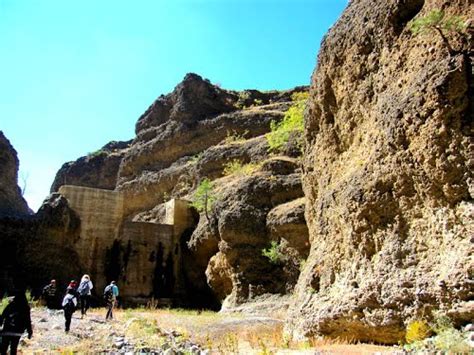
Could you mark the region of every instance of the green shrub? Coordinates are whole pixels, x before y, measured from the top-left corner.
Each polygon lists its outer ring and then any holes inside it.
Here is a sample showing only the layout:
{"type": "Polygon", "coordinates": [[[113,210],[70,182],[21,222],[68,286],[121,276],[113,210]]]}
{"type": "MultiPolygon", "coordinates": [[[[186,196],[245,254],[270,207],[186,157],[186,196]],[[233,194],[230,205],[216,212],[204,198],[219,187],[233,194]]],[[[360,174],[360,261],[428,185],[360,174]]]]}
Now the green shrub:
{"type": "Polygon", "coordinates": [[[223,175],[226,176],[232,175],[236,175],[243,176],[250,175],[254,172],[259,168],[261,164],[255,163],[242,164],[242,162],[237,159],[234,159],[224,165],[223,175]]]}
{"type": "Polygon", "coordinates": [[[212,182],[207,178],[206,178],[201,181],[194,194],[194,198],[191,204],[199,213],[204,212],[206,216],[207,220],[209,220],[209,211],[211,210],[212,206],[216,199],[213,190],[214,187],[212,182]]]}
{"type": "Polygon", "coordinates": [[[262,255],[268,258],[271,264],[279,264],[283,262],[284,260],[284,255],[281,250],[281,246],[275,241],[271,241],[270,246],[269,248],[265,249],[262,250],[262,255]]]}
{"type": "Polygon", "coordinates": [[[441,10],[433,10],[425,16],[412,21],[409,27],[413,34],[422,34],[434,31],[440,36],[449,53],[452,55],[457,53],[460,51],[454,50],[450,42],[447,37],[449,33],[462,33],[466,27],[462,18],[458,16],[448,16],[441,10]]]}
{"type": "Polygon", "coordinates": [[[306,106],[306,102],[308,97],[308,93],[303,92],[299,93],[294,93],[292,96],[293,103],[285,114],[283,120],[280,122],[272,121],[270,124],[270,132],[266,136],[270,151],[275,152],[281,151],[287,144],[291,136],[295,136],[298,145],[302,147],[303,142],[304,120],[304,111],[306,106]]]}
{"type": "Polygon", "coordinates": [[[458,16],[446,16],[443,10],[433,10],[425,16],[414,20],[410,25],[410,30],[415,34],[425,33],[434,29],[439,29],[443,31],[450,32],[462,32],[465,28],[464,23],[462,18],[458,16]]]}
{"type": "Polygon", "coordinates": [[[433,341],[434,345],[437,350],[453,352],[454,353],[467,353],[470,349],[466,341],[467,335],[463,332],[454,328],[453,324],[449,318],[445,316],[439,316],[435,318],[435,323],[433,326],[436,336],[433,341]]]}

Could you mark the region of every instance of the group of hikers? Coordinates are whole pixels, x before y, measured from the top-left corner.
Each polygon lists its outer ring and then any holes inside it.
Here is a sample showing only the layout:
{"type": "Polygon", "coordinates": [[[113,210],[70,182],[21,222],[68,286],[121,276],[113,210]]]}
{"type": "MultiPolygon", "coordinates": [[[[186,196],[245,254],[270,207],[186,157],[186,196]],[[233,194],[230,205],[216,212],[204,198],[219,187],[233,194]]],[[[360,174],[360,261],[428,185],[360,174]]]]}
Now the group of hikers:
{"type": "MultiPolygon", "coordinates": [[[[94,287],[89,275],[84,274],[79,284],[74,280],[70,281],[66,289],[64,296],[62,298],[55,279],[51,280],[43,289],[42,295],[49,313],[53,312],[58,309],[63,309],[65,321],[65,333],[69,332],[73,313],[80,307],[81,313],[81,319],[85,317],[89,308],[93,287],[94,287]]],[[[33,333],[31,323],[30,308],[24,291],[16,291],[13,295],[12,301],[6,306],[0,317],[0,355],[6,355],[9,347],[11,355],[16,354],[21,335],[27,330],[28,338],[31,338],[33,333]]],[[[114,280],[104,288],[103,296],[107,307],[106,320],[113,319],[113,310],[116,305],[119,289],[114,280]]]]}

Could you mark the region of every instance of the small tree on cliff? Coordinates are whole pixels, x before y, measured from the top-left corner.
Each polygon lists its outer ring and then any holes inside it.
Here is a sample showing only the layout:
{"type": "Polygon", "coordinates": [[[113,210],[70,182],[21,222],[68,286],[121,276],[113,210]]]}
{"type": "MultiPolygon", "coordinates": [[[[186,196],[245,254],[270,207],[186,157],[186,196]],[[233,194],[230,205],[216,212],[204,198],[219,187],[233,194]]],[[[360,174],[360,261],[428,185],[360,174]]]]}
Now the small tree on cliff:
{"type": "Polygon", "coordinates": [[[201,181],[194,194],[194,199],[191,205],[199,212],[204,212],[207,220],[209,223],[209,213],[215,200],[215,196],[213,192],[213,184],[207,177],[201,181]]]}
{"type": "Polygon", "coordinates": [[[453,49],[453,48],[447,37],[449,33],[462,33],[466,27],[461,17],[457,16],[448,16],[441,10],[433,10],[425,16],[417,19],[412,22],[410,26],[412,33],[416,35],[426,33],[433,31],[437,33],[440,36],[450,55],[453,55],[460,52],[453,49]]]}
{"type": "Polygon", "coordinates": [[[274,152],[278,152],[284,149],[284,148],[288,143],[291,136],[294,136],[297,145],[301,150],[303,143],[304,120],[303,116],[309,94],[306,92],[297,92],[292,95],[292,99],[293,103],[286,112],[282,121],[279,122],[271,121],[270,126],[270,132],[266,136],[269,147],[269,151],[274,152]]]}

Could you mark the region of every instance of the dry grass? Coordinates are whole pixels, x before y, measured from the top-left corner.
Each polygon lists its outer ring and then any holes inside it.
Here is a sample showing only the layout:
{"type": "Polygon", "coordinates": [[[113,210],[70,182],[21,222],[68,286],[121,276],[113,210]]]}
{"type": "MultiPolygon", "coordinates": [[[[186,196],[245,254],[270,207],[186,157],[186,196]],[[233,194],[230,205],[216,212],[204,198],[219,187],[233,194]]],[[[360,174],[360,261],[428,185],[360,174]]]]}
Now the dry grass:
{"type": "Polygon", "coordinates": [[[23,351],[31,353],[81,354],[113,351],[114,337],[120,335],[124,336],[138,348],[158,348],[169,341],[169,333],[176,331],[175,336],[182,340],[189,339],[193,342],[212,350],[211,354],[314,354],[315,350],[333,354],[368,354],[393,351],[393,348],[359,344],[352,344],[342,341],[323,338],[299,342],[293,341],[284,334],[282,320],[265,317],[250,316],[234,313],[219,313],[207,311],[202,312],[189,310],[173,309],[138,309],[118,310],[114,313],[115,321],[106,323],[97,322],[105,317],[105,309],[92,309],[85,319],[73,318],[70,334],[65,335],[62,327],[63,321],[62,315],[58,315],[53,323],[40,323],[39,319],[45,317],[45,310],[34,310],[35,335],[22,346],[23,351]],[[54,323],[62,325],[60,329],[51,329],[54,323]]]}
{"type": "MultiPolygon", "coordinates": [[[[145,323],[155,319],[157,327],[166,330],[175,330],[194,341],[209,349],[216,354],[259,354],[312,353],[317,350],[338,354],[370,354],[374,352],[386,352],[393,351],[393,348],[364,344],[351,344],[345,341],[324,338],[312,339],[305,341],[292,341],[284,334],[282,322],[275,319],[273,322],[260,321],[258,317],[250,317],[239,314],[219,313],[207,311],[202,312],[176,309],[159,309],[155,310],[132,310],[118,311],[117,318],[123,321],[135,318],[141,319],[145,323]]],[[[143,336],[138,327],[136,336],[143,336]]]]}

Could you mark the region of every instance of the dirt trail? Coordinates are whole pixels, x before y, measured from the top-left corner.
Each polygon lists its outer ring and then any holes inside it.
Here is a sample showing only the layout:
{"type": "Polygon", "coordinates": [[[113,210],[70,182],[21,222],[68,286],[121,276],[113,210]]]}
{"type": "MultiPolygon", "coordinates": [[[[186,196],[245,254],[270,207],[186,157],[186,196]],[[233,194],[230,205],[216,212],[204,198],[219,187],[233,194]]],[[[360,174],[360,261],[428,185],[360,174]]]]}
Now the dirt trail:
{"type": "Polygon", "coordinates": [[[393,353],[398,349],[369,345],[353,345],[325,340],[301,343],[293,343],[284,338],[282,331],[283,323],[280,319],[267,317],[236,314],[175,310],[117,310],[114,321],[105,322],[105,309],[92,309],[85,318],[81,319],[79,311],[74,313],[69,334],[64,332],[64,319],[62,311],[49,312],[43,307],[32,308],[32,320],[35,334],[31,340],[23,339],[19,348],[23,354],[40,353],[103,353],[126,354],[141,353],[186,354],[229,354],[233,353],[246,354],[360,354],[393,353]]]}

